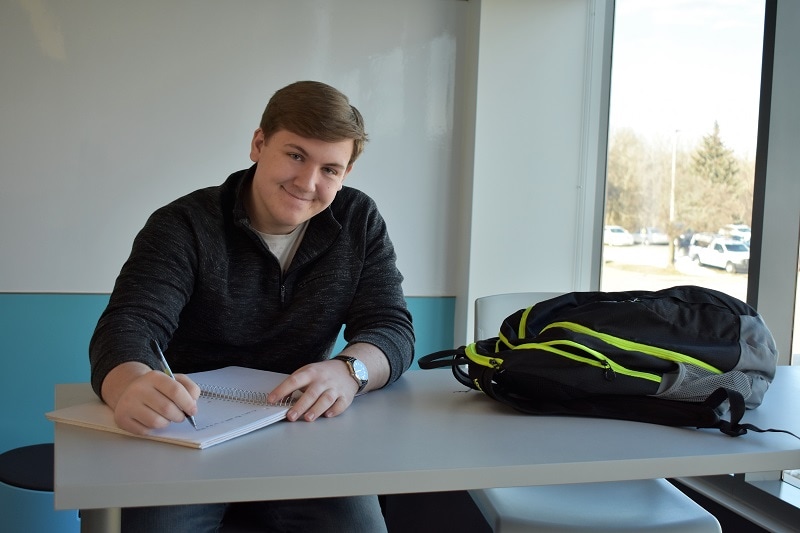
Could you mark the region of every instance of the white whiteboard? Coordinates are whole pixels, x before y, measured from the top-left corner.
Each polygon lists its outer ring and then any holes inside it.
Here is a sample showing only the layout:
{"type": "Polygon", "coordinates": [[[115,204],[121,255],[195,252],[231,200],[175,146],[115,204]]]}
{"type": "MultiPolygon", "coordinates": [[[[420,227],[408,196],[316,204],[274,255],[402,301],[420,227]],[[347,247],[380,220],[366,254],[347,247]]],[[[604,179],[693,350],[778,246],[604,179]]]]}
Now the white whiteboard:
{"type": "Polygon", "coordinates": [[[371,141],[347,181],[374,197],[388,223],[398,254],[406,295],[445,295],[457,292],[449,278],[455,256],[448,238],[457,208],[450,200],[459,183],[453,167],[460,158],[454,136],[457,56],[463,54],[465,2],[456,0],[317,0],[169,0],[0,0],[0,234],[0,292],[109,293],[135,234],[155,208],[198,188],[221,183],[231,172],[249,166],[249,143],[268,98],[279,88],[298,79],[318,79],[341,89],[364,114],[371,141]]]}

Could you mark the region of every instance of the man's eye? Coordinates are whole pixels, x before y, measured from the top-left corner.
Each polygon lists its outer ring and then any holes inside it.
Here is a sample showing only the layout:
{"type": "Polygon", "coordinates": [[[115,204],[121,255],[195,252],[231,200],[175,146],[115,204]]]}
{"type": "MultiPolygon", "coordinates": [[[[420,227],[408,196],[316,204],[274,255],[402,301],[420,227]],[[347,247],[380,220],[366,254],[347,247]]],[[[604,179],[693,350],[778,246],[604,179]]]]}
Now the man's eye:
{"type": "Polygon", "coordinates": [[[324,167],[323,170],[325,173],[332,177],[334,177],[338,176],[338,172],[336,169],[328,167],[324,167]]]}
{"type": "Polygon", "coordinates": [[[300,154],[294,153],[288,153],[289,157],[297,161],[301,161],[302,160],[302,156],[300,154]]]}

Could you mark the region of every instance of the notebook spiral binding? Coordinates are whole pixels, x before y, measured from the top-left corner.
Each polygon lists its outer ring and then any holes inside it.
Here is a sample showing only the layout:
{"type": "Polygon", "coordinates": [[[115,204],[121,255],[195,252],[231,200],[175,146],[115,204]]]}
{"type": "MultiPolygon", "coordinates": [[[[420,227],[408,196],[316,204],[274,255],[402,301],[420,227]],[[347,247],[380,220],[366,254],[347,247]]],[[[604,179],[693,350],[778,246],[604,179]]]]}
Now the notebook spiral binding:
{"type": "Polygon", "coordinates": [[[201,398],[234,401],[256,405],[267,406],[288,406],[292,404],[294,400],[290,395],[277,402],[268,402],[267,399],[268,394],[263,392],[223,386],[213,386],[198,384],[201,389],[201,398]]]}

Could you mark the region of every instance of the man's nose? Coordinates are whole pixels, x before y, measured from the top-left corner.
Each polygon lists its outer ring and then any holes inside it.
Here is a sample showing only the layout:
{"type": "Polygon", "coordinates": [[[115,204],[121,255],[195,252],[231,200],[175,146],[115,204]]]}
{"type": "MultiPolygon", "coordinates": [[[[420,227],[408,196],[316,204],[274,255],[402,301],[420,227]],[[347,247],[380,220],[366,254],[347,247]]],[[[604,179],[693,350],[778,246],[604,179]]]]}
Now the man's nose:
{"type": "Polygon", "coordinates": [[[296,186],[306,191],[312,191],[315,189],[315,185],[318,178],[318,170],[310,166],[306,166],[300,170],[294,180],[296,186]]]}

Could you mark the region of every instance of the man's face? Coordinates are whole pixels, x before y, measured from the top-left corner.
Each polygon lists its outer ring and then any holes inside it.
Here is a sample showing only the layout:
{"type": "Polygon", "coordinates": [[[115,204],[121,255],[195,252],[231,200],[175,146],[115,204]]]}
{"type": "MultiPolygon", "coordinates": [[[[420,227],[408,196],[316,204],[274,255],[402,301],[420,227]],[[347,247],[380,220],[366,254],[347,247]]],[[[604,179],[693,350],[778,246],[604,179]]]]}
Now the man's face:
{"type": "Polygon", "coordinates": [[[257,164],[251,190],[246,203],[248,214],[255,229],[268,234],[288,234],[299,225],[324,210],[330,205],[341,188],[345,177],[352,167],[349,163],[353,148],[353,140],[347,140],[333,143],[302,137],[285,130],[279,130],[268,139],[264,138],[262,130],[258,129],[255,133],[251,145],[250,159],[257,164]]]}

